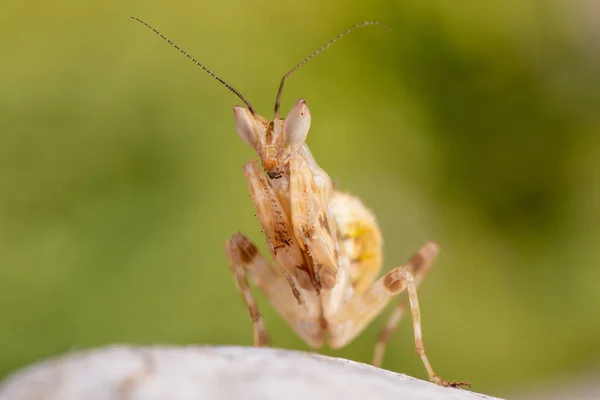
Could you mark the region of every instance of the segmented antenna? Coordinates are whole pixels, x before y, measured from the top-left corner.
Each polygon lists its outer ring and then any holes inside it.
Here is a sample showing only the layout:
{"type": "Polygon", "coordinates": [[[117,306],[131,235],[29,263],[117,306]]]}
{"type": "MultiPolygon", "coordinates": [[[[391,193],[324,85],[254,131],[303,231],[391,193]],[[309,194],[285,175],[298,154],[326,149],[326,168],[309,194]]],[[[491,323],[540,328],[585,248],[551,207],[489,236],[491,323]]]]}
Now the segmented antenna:
{"type": "Polygon", "coordinates": [[[136,17],[132,16],[130,18],[139,22],[151,30],[158,35],[172,46],[205,71],[212,77],[214,78],[225,86],[246,104],[249,110],[253,115],[256,114],[255,110],[247,99],[238,91],[214,73],[188,53],[181,48],[176,44],[153,27],[144,21],[136,17]]]}
{"type": "Polygon", "coordinates": [[[290,75],[296,70],[302,66],[311,59],[317,55],[342,38],[358,28],[370,25],[378,25],[383,27],[387,30],[391,32],[391,29],[385,24],[379,21],[364,21],[347,29],[338,35],[309,55],[285,74],[282,79],[280,83],[276,99],[274,110],[274,118],[278,118],[279,114],[280,102],[284,84],[286,78],[290,75]]]}

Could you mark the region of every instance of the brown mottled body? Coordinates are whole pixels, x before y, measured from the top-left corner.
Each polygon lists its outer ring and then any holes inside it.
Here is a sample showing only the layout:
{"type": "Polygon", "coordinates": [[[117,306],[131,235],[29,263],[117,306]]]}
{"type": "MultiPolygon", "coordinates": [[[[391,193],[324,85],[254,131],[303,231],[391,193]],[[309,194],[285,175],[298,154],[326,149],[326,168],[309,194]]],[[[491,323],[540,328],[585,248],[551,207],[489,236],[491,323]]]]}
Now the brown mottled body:
{"type": "Polygon", "coordinates": [[[298,100],[285,119],[279,118],[279,106],[285,78],[317,54],[358,27],[375,24],[384,25],[376,21],[366,21],[348,29],[311,54],[282,77],[275,104],[273,121],[261,117],[241,94],[190,55],[145,22],[132,17],[152,30],[237,95],[248,107],[234,106],[236,129],[240,137],[257,152],[260,162],[251,159],[243,167],[255,208],[275,267],[262,255],[251,241],[239,232],[227,241],[225,249],[237,284],[252,320],[254,346],[268,345],[269,337],[248,283],[249,277],[299,336],[314,349],[327,344],[334,348],[343,347],[352,340],[375,318],[394,296],[406,291],[409,298],[395,309],[378,339],[373,362],[377,366],[381,365],[385,346],[407,307],[411,309],[416,348],[432,381],[444,386],[464,386],[467,382],[447,382],[436,376],[426,356],[422,337],[420,311],[416,289],[438,253],[438,246],[432,242],[425,243],[409,261],[377,279],[382,262],[382,238],[375,217],[358,198],[334,189],[327,173],[319,167],[305,142],[310,127],[311,117],[306,102],[298,100]]]}
{"type": "Polygon", "coordinates": [[[437,244],[430,242],[425,243],[406,264],[397,267],[380,278],[376,279],[382,263],[382,237],[374,216],[358,198],[333,189],[331,179],[318,165],[304,141],[310,126],[310,114],[304,100],[298,100],[285,121],[277,118],[271,123],[243,108],[237,106],[234,111],[238,133],[243,140],[254,148],[262,163],[263,172],[255,159],[246,163],[244,170],[269,251],[277,268],[272,268],[261,254],[255,253],[255,259],[242,262],[244,248],[255,248],[247,238],[238,232],[225,246],[239,285],[253,320],[255,345],[267,344],[256,338],[267,337],[262,320],[255,317],[255,306],[245,279],[249,276],[264,293],[282,316],[311,347],[318,348],[326,343],[333,348],[343,347],[352,340],[378,315],[395,295],[408,291],[408,303],[401,303],[391,316],[380,336],[375,350],[374,365],[381,365],[385,345],[408,305],[411,309],[416,349],[432,381],[444,386],[459,386],[467,383],[443,381],[435,374],[426,355],[422,336],[420,311],[416,289],[439,251],[437,244]]]}

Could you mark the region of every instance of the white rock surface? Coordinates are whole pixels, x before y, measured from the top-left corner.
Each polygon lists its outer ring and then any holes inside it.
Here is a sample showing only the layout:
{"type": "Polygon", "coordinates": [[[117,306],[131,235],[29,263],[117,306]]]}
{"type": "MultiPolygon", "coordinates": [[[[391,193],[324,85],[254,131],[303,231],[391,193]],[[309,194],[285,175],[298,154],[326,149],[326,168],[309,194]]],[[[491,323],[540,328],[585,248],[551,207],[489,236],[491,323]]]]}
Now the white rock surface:
{"type": "Polygon", "coordinates": [[[98,400],[121,399],[127,400],[192,399],[230,400],[237,399],[251,400],[288,399],[292,400],[349,399],[391,399],[480,400],[493,398],[458,389],[440,387],[431,383],[352,361],[307,353],[268,348],[236,347],[154,347],[112,346],[95,350],[76,352],[30,366],[8,377],[0,386],[0,400],[98,400]]]}

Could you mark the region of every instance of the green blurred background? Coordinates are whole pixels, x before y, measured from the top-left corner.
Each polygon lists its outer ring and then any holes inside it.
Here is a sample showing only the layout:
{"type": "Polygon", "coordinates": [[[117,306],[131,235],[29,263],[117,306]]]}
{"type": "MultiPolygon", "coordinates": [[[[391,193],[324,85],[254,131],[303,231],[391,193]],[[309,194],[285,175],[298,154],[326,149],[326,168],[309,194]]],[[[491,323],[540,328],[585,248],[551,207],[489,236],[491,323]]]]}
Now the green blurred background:
{"type": "MultiPolygon", "coordinates": [[[[303,2],[78,1],[22,2],[7,0],[0,7],[0,377],[25,364],[71,350],[115,343],[168,344],[251,344],[251,322],[235,288],[222,248],[225,240],[239,229],[266,249],[240,166],[255,154],[236,136],[231,107],[241,101],[128,15],[147,20],[242,92],[262,115],[270,118],[280,76],[314,49],[350,25],[366,19],[381,19],[392,27],[393,33],[371,26],[352,34],[290,77],[283,98],[283,115],[300,96],[307,100],[314,120],[308,142],[319,163],[341,187],[359,196],[377,213],[386,242],[385,271],[402,262],[426,239],[438,240],[443,251],[420,292],[425,339],[430,359],[442,378],[472,380],[475,390],[503,396],[600,366],[600,139],[600,12],[596,0],[479,1],[472,0],[303,2]]],[[[393,337],[384,367],[423,378],[427,376],[415,352],[411,326],[406,319],[393,337]]],[[[308,349],[260,295],[259,303],[276,347],[308,349]]],[[[324,352],[369,363],[377,333],[386,321],[383,315],[345,350],[324,352]]]]}

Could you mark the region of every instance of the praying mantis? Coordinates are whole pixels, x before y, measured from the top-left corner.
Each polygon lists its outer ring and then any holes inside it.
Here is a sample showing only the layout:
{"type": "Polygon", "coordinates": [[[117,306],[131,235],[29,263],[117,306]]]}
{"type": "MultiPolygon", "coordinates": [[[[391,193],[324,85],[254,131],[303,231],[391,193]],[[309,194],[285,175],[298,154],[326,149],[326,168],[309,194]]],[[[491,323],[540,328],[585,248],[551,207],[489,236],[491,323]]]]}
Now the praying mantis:
{"type": "Polygon", "coordinates": [[[409,260],[377,279],[382,263],[382,235],[373,212],[366,207],[359,198],[335,189],[329,176],[317,163],[305,142],[311,125],[311,113],[303,98],[297,101],[284,119],[280,117],[280,102],[286,78],[323,50],[358,28],[371,25],[387,26],[377,21],[364,21],[345,30],[305,58],[282,77],[276,97],[273,120],[268,120],[258,114],[250,103],[242,94],[149,24],[135,17],[131,17],[154,32],[235,94],[247,107],[235,106],[233,110],[236,130],[241,139],[256,152],[259,160],[250,160],[242,167],[274,266],[244,234],[236,233],[226,242],[225,251],[238,287],[252,320],[254,346],[269,345],[269,336],[249,285],[249,279],[260,289],[283,318],[311,348],[318,349],[327,343],[331,348],[342,348],[351,341],[400,293],[408,291],[408,298],[396,307],[379,336],[375,348],[373,365],[381,366],[386,345],[407,308],[411,310],[416,349],[427,371],[429,379],[438,385],[455,387],[470,386],[468,382],[442,380],[434,371],[425,353],[417,288],[428,272],[439,251],[438,245],[431,241],[424,243],[409,260]]]}

